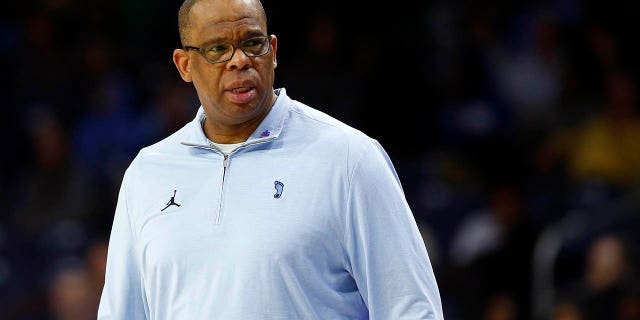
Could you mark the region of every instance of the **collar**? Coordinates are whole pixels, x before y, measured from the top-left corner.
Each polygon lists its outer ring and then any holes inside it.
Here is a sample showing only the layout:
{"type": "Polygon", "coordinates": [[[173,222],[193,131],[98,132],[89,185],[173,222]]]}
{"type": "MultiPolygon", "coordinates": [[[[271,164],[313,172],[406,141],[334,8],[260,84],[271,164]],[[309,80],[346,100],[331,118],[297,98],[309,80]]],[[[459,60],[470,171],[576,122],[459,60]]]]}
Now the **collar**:
{"type": "MultiPolygon", "coordinates": [[[[283,127],[288,114],[289,105],[291,100],[286,94],[286,89],[280,88],[274,90],[278,96],[274,104],[266,117],[242,145],[254,144],[278,139],[283,127]]],[[[187,146],[205,148],[211,148],[211,144],[204,133],[202,125],[206,115],[202,106],[200,106],[194,119],[188,124],[187,135],[181,143],[187,146]]]]}

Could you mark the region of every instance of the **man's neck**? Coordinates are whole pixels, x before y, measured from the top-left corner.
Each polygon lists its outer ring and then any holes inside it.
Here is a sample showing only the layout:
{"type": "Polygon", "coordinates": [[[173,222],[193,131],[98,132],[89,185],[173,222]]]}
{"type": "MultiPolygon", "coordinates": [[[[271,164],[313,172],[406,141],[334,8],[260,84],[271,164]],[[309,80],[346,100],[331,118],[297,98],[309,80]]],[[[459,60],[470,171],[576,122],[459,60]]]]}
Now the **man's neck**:
{"type": "Polygon", "coordinates": [[[205,118],[203,125],[203,130],[206,137],[213,142],[223,144],[231,144],[245,142],[251,134],[256,129],[260,122],[254,123],[247,123],[236,126],[226,126],[212,123],[205,118]]]}
{"type": "Polygon", "coordinates": [[[212,142],[223,144],[231,144],[245,142],[256,129],[268,114],[273,106],[270,106],[261,116],[240,124],[229,125],[218,123],[207,118],[206,117],[202,125],[205,136],[212,142]]]}

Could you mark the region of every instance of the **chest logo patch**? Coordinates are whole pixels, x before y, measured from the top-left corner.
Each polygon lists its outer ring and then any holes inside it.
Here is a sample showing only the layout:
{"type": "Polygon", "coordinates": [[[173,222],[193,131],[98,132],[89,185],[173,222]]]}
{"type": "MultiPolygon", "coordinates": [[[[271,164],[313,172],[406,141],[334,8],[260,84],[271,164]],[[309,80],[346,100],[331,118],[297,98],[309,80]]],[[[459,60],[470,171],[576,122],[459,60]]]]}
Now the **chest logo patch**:
{"type": "Polygon", "coordinates": [[[180,204],[179,204],[175,202],[175,198],[177,190],[174,190],[174,194],[173,195],[170,199],[166,205],[161,211],[163,211],[173,205],[180,207],[180,204]]]}
{"type": "Polygon", "coordinates": [[[281,198],[284,188],[284,184],[281,182],[276,180],[275,182],[274,180],[274,187],[276,190],[276,194],[274,194],[274,198],[278,199],[281,198]]]}

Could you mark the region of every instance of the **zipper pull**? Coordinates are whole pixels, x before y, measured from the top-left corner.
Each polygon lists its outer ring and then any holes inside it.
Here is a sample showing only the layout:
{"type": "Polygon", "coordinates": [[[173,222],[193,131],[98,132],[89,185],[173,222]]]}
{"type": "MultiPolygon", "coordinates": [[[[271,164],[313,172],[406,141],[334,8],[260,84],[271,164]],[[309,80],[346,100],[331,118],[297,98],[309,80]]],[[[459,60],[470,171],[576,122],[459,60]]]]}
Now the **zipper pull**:
{"type": "Polygon", "coordinates": [[[228,165],[228,161],[229,155],[225,154],[224,156],[223,165],[224,169],[226,169],[228,165]]]}

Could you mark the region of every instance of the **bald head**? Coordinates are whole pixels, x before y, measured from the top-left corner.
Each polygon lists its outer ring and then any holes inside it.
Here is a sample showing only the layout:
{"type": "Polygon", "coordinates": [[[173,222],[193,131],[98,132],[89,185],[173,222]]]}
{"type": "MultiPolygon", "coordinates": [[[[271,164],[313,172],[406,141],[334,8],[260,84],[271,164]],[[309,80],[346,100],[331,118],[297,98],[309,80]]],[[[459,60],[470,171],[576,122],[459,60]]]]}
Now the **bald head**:
{"type": "Polygon", "coordinates": [[[191,13],[193,6],[201,2],[205,2],[207,1],[214,2],[222,1],[235,2],[247,2],[253,4],[260,12],[261,17],[263,22],[266,28],[267,18],[266,13],[262,4],[259,0],[185,0],[181,6],[179,10],[178,18],[179,26],[179,32],[182,46],[190,45],[191,37],[190,33],[192,25],[191,17],[191,13]]]}

